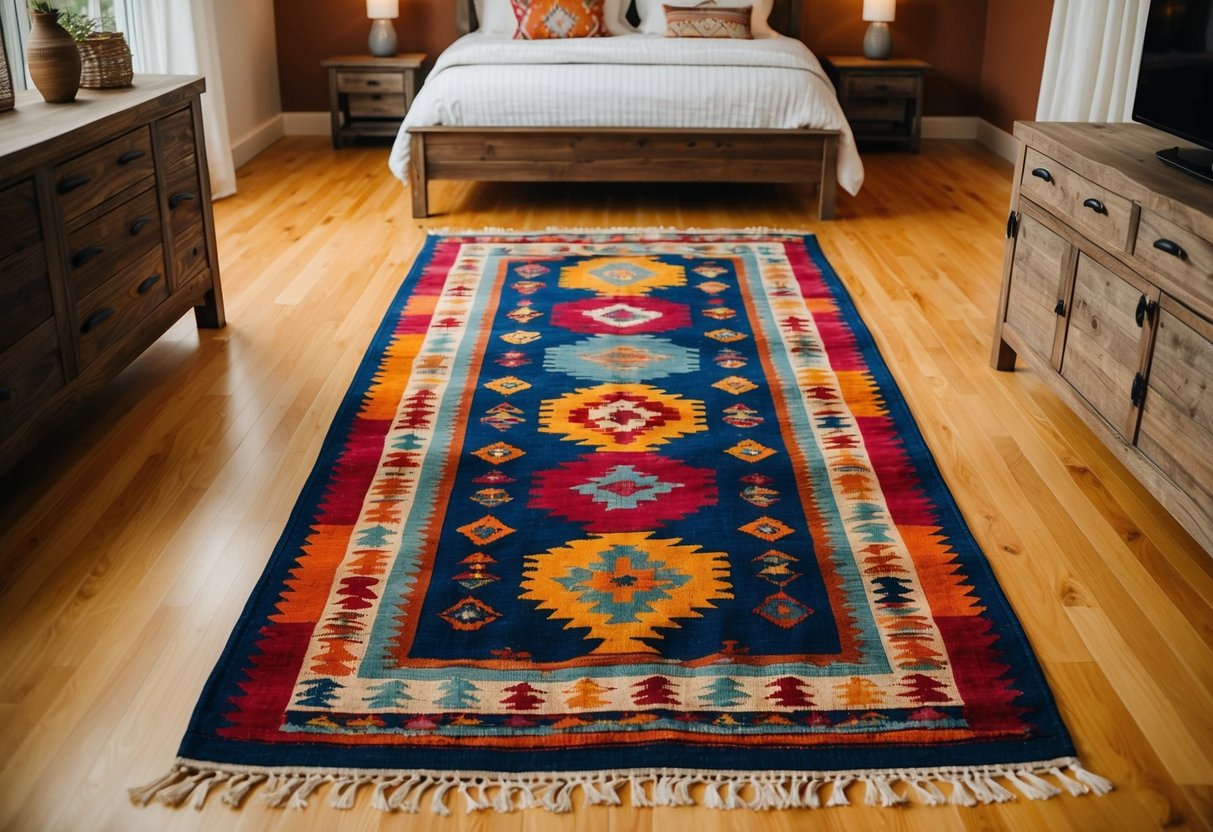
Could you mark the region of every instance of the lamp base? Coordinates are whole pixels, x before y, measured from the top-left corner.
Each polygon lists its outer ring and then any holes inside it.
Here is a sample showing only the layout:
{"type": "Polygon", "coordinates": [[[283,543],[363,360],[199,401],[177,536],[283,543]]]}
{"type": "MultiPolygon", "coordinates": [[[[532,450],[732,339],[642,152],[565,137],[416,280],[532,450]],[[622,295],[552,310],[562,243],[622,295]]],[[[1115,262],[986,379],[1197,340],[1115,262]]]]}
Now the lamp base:
{"type": "Polygon", "coordinates": [[[393,24],[389,19],[373,19],[368,44],[371,55],[378,57],[390,57],[396,55],[397,37],[393,24]]]}
{"type": "Polygon", "coordinates": [[[870,23],[863,40],[863,55],[870,60],[884,60],[889,58],[891,51],[891,33],[887,22],[875,21],[870,23]]]}

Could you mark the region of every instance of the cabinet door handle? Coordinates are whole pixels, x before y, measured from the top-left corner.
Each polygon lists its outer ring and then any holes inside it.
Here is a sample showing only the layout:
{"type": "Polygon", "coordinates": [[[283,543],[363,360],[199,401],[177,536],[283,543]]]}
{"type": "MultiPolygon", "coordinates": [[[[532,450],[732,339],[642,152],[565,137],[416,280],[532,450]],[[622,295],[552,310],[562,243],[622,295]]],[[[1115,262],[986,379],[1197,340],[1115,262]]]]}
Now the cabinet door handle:
{"type": "Polygon", "coordinates": [[[1148,303],[1146,296],[1143,293],[1140,297],[1135,310],[1135,319],[1136,323],[1139,328],[1144,326],[1148,303]]]}
{"type": "Polygon", "coordinates": [[[1047,183],[1053,183],[1053,177],[1049,170],[1039,167],[1031,170],[1031,175],[1040,179],[1047,183]]]}
{"type": "Polygon", "coordinates": [[[142,281],[137,288],[137,293],[141,295],[145,294],[157,284],[162,277],[158,274],[153,274],[142,281]]]}
{"type": "Polygon", "coordinates": [[[80,174],[74,176],[68,177],[60,181],[57,186],[57,190],[60,195],[64,195],[87,184],[91,181],[91,176],[87,174],[80,174]]]}
{"type": "Polygon", "coordinates": [[[1011,211],[1009,214],[1006,229],[1006,237],[1009,239],[1016,237],[1019,226],[1019,217],[1016,211],[1011,211]]]}
{"type": "Polygon", "coordinates": [[[85,320],[81,326],[81,334],[87,334],[115,314],[116,310],[109,307],[104,307],[94,312],[85,320]]]}
{"type": "Polygon", "coordinates": [[[1106,215],[1108,213],[1104,204],[1099,200],[1095,198],[1088,198],[1081,204],[1098,214],[1106,215]]]}
{"type": "Polygon", "coordinates": [[[100,246],[89,246],[75,253],[72,258],[72,264],[74,268],[79,268],[92,259],[100,255],[104,252],[104,247],[100,246]]]}
{"type": "Polygon", "coordinates": [[[1187,253],[1180,245],[1168,239],[1162,238],[1154,241],[1153,248],[1157,249],[1182,260],[1187,258],[1187,253]]]}
{"type": "Polygon", "coordinates": [[[168,203],[170,209],[174,209],[183,202],[195,200],[196,196],[193,192],[178,192],[171,196],[168,203]]]}
{"type": "Polygon", "coordinates": [[[123,166],[142,158],[146,155],[145,151],[139,150],[132,150],[124,153],[118,157],[117,162],[118,165],[123,166]]]}
{"type": "Polygon", "coordinates": [[[1146,390],[1146,380],[1140,373],[1136,373],[1133,380],[1130,393],[1131,404],[1135,407],[1139,407],[1143,404],[1146,390]]]}
{"type": "Polygon", "coordinates": [[[1060,317],[1065,315],[1065,303],[1064,299],[1058,299],[1054,309],[1055,314],[1060,317]]]}
{"type": "Polygon", "coordinates": [[[132,223],[129,230],[130,236],[135,236],[145,227],[151,222],[151,217],[147,216],[141,216],[132,223]]]}

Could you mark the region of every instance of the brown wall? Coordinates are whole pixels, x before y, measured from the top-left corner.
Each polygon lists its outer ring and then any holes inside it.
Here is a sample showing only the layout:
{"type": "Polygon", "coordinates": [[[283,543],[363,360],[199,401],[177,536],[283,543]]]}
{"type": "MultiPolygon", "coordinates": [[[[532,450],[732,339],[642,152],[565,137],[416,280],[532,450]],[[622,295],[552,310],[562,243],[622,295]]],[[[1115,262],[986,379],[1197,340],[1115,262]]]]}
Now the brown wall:
{"type": "Polygon", "coordinates": [[[1014,120],[1034,120],[1042,75],[1048,33],[1051,20],[1053,0],[987,0],[988,6],[982,72],[979,117],[1010,133],[1014,120]]]}
{"type": "MultiPolygon", "coordinates": [[[[935,70],[928,76],[925,106],[926,115],[953,116],[979,115],[1008,131],[1014,119],[1033,119],[1053,0],[898,0],[896,21],[892,24],[893,56],[918,57],[932,64],[935,70]]],[[[369,26],[363,0],[274,0],[282,106],[285,111],[327,111],[327,80],[318,61],[336,54],[365,54],[369,26]]],[[[861,0],[803,0],[802,38],[817,55],[859,54],[866,24],[861,18],[861,0]]],[[[401,0],[401,17],[396,23],[400,51],[425,51],[431,60],[456,37],[455,0],[401,0]]]]}

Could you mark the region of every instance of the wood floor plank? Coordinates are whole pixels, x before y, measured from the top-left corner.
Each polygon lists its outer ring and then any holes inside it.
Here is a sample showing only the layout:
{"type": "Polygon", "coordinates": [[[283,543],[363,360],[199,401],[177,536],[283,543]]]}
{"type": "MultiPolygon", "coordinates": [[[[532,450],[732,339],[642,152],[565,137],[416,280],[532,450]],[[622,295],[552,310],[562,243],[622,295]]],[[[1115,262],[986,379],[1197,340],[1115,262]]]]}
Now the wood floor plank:
{"type": "Polygon", "coordinates": [[[840,196],[837,222],[817,223],[810,191],[782,186],[492,185],[457,181],[433,185],[434,218],[411,220],[407,193],[386,173],[384,148],[333,150],[320,138],[292,138],[280,142],[240,170],[239,194],[215,205],[220,261],[230,326],[201,334],[186,320],[176,326],[0,481],[0,804],[0,828],[136,830],[431,830],[648,832],[654,829],[844,830],[1077,830],[1210,829],[1213,808],[1213,562],[1029,370],[998,374],[986,366],[998,293],[1011,167],[972,143],[928,141],[919,155],[868,154],[868,181],[859,198],[840,196]],[[1086,764],[1118,783],[1112,795],[984,807],[890,810],[858,806],[813,812],[728,813],[699,809],[588,808],[567,817],[538,812],[466,815],[456,803],[452,818],[383,816],[366,804],[338,813],[318,794],[306,813],[270,809],[253,800],[238,813],[211,799],[202,810],[131,807],[124,790],[160,775],[170,763],[199,691],[266,562],[371,336],[430,229],[570,227],[793,228],[813,231],[857,304],[1036,650],[1086,764]]]}

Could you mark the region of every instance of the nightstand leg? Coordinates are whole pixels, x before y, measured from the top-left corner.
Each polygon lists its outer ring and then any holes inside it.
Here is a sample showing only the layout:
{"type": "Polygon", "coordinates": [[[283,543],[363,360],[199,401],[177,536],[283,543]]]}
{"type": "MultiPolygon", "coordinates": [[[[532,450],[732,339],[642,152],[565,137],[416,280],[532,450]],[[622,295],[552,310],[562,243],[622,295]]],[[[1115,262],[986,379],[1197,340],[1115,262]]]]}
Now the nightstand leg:
{"type": "Polygon", "coordinates": [[[334,149],[341,149],[342,143],[340,130],[341,126],[340,111],[340,96],[338,91],[337,72],[335,68],[330,67],[328,72],[332,144],[334,149]]]}

